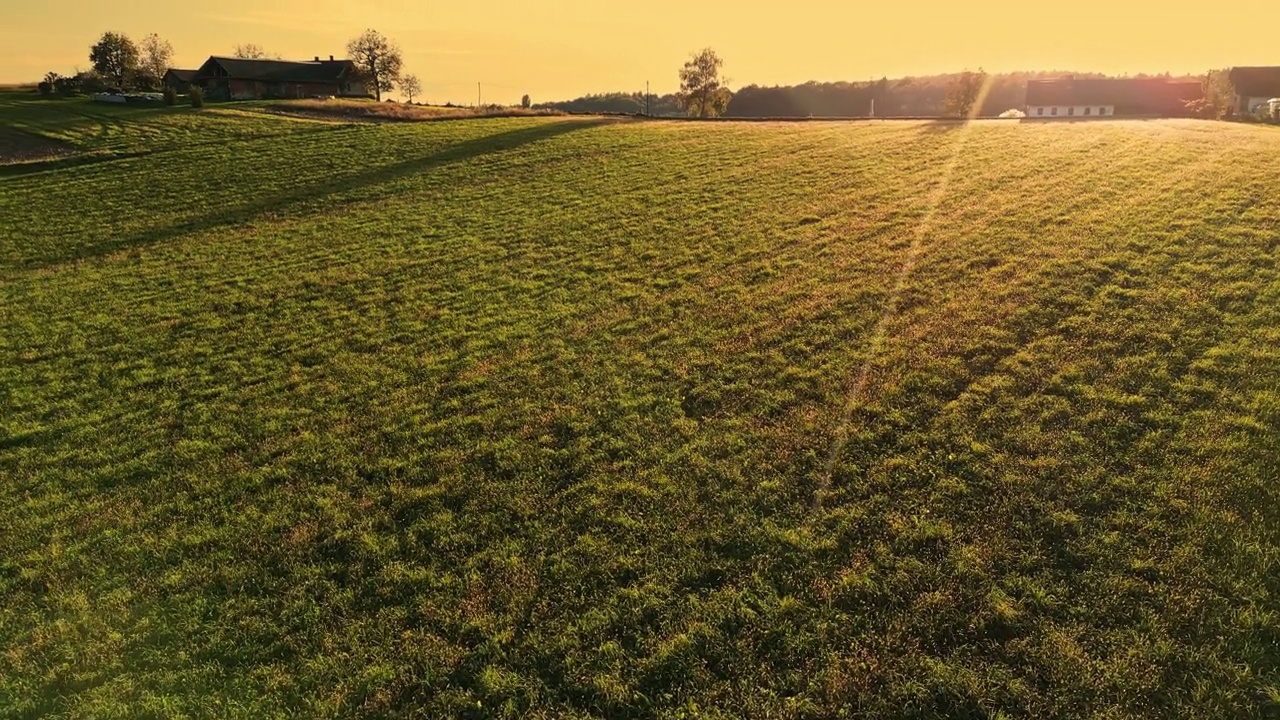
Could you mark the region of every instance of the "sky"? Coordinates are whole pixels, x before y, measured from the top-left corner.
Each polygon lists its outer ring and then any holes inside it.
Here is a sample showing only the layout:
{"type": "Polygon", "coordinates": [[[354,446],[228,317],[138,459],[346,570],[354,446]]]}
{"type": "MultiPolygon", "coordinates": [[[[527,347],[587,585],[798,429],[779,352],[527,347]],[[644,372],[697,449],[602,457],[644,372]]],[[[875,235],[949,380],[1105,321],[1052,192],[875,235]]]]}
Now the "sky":
{"type": "Polygon", "coordinates": [[[644,90],[647,80],[658,94],[678,89],[678,69],[694,50],[712,46],[724,59],[730,87],[887,78],[983,68],[989,72],[1024,70],[1069,70],[1117,74],[1147,72],[1197,73],[1234,65],[1280,65],[1280,3],[1275,0],[1225,0],[1209,4],[1146,0],[1073,0],[1067,3],[1026,0],[921,0],[879,3],[844,0],[655,0],[621,3],[603,0],[221,0],[215,3],[176,3],[159,0],[0,0],[0,83],[36,81],[50,70],[64,74],[89,67],[88,48],[105,30],[124,32],[136,40],[154,31],[174,44],[176,66],[195,68],[210,55],[228,55],[238,43],[255,43],[288,60],[344,55],[347,41],[371,27],[394,39],[402,48],[406,69],[422,80],[422,101],[475,103],[478,83],[483,102],[514,103],[527,92],[535,102],[568,99],[589,93],[644,90]]]}

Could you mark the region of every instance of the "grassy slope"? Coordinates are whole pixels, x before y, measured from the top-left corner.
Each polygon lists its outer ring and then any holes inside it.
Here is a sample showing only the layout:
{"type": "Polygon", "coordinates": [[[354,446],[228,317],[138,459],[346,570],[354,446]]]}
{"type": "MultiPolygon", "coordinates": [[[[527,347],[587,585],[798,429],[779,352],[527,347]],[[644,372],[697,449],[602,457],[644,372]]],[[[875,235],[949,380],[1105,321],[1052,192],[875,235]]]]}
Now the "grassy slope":
{"type": "Polygon", "coordinates": [[[372,100],[351,100],[337,99],[321,100],[306,99],[268,102],[261,105],[275,112],[310,119],[349,120],[422,121],[510,117],[563,116],[563,112],[547,109],[527,109],[520,107],[487,106],[477,107],[454,107],[413,105],[406,103],[377,102],[372,100]]]}
{"type": "Polygon", "coordinates": [[[1180,122],[954,126],[918,124],[706,125],[527,119],[429,125],[333,125],[222,111],[100,109],[74,103],[34,106],[0,98],[0,116],[93,150],[89,165],[62,161],[0,174],[0,388],[0,648],[0,715],[161,716],[535,716],[984,717],[1270,716],[1280,711],[1280,535],[1275,448],[1280,440],[1280,132],[1264,128],[1180,122]]]}

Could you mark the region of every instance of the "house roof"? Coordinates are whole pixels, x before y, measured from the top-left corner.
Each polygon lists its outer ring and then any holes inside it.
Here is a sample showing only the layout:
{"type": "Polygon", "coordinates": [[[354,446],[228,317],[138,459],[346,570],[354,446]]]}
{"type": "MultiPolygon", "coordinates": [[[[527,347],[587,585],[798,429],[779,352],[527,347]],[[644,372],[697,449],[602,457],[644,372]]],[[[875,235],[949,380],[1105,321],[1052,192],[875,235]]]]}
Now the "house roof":
{"type": "Polygon", "coordinates": [[[170,75],[183,82],[190,82],[196,75],[198,71],[193,69],[171,69],[166,72],[166,77],[170,75]]]}
{"type": "Polygon", "coordinates": [[[1280,96],[1280,67],[1233,67],[1229,73],[1229,78],[1238,95],[1250,97],[1273,97],[1280,96]]]}
{"type": "Polygon", "coordinates": [[[234,58],[211,56],[196,73],[195,79],[208,79],[216,77],[224,77],[232,79],[269,82],[330,83],[339,82],[355,70],[355,64],[351,60],[296,61],[234,58]],[[225,74],[217,73],[219,67],[225,74]]]}
{"type": "Polygon", "coordinates": [[[1027,84],[1026,103],[1030,106],[1098,105],[1114,105],[1116,96],[1115,88],[1109,81],[1096,79],[1080,79],[1065,78],[1048,80],[1029,80],[1027,84]]]}
{"type": "Polygon", "coordinates": [[[1118,112],[1141,114],[1182,114],[1185,110],[1185,103],[1203,96],[1203,90],[1199,82],[1172,81],[1161,78],[1069,78],[1029,80],[1027,84],[1026,102],[1027,106],[1114,106],[1118,112]]]}

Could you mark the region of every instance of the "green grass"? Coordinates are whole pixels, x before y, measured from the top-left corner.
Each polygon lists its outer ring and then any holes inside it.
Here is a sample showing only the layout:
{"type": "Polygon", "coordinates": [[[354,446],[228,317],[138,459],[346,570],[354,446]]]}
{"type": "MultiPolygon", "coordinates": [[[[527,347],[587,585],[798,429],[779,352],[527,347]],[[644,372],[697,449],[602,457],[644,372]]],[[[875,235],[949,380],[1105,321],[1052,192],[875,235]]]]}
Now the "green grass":
{"type": "Polygon", "coordinates": [[[413,124],[331,124],[287,119],[236,106],[138,110],[0,96],[0,120],[65,142],[80,155],[0,170],[0,717],[1035,717],[1277,717],[1280,706],[1280,133],[1270,128],[1194,122],[711,124],[549,119],[413,124]]]}
{"type": "Polygon", "coordinates": [[[330,99],[324,100],[305,99],[276,101],[260,104],[271,112],[308,119],[388,121],[441,121],[463,119],[483,119],[513,117],[561,116],[567,113],[551,109],[527,109],[517,106],[512,107],[491,105],[477,107],[412,105],[408,103],[388,102],[358,99],[330,99]]]}

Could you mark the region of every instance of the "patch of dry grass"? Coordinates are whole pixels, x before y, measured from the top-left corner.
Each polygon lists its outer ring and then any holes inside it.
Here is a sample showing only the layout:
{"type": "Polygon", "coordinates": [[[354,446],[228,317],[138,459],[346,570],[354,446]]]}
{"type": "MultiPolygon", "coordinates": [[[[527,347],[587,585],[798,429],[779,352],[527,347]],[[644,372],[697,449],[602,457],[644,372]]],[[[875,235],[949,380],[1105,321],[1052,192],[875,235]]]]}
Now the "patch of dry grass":
{"type": "Polygon", "coordinates": [[[550,116],[565,115],[562,111],[490,105],[475,107],[430,106],[358,100],[316,100],[310,99],[273,102],[264,107],[272,112],[309,117],[322,117],[387,121],[407,121],[412,122],[478,118],[550,116]]]}
{"type": "Polygon", "coordinates": [[[8,127],[0,126],[0,165],[12,163],[48,160],[69,153],[71,149],[65,144],[49,138],[8,127]]]}

